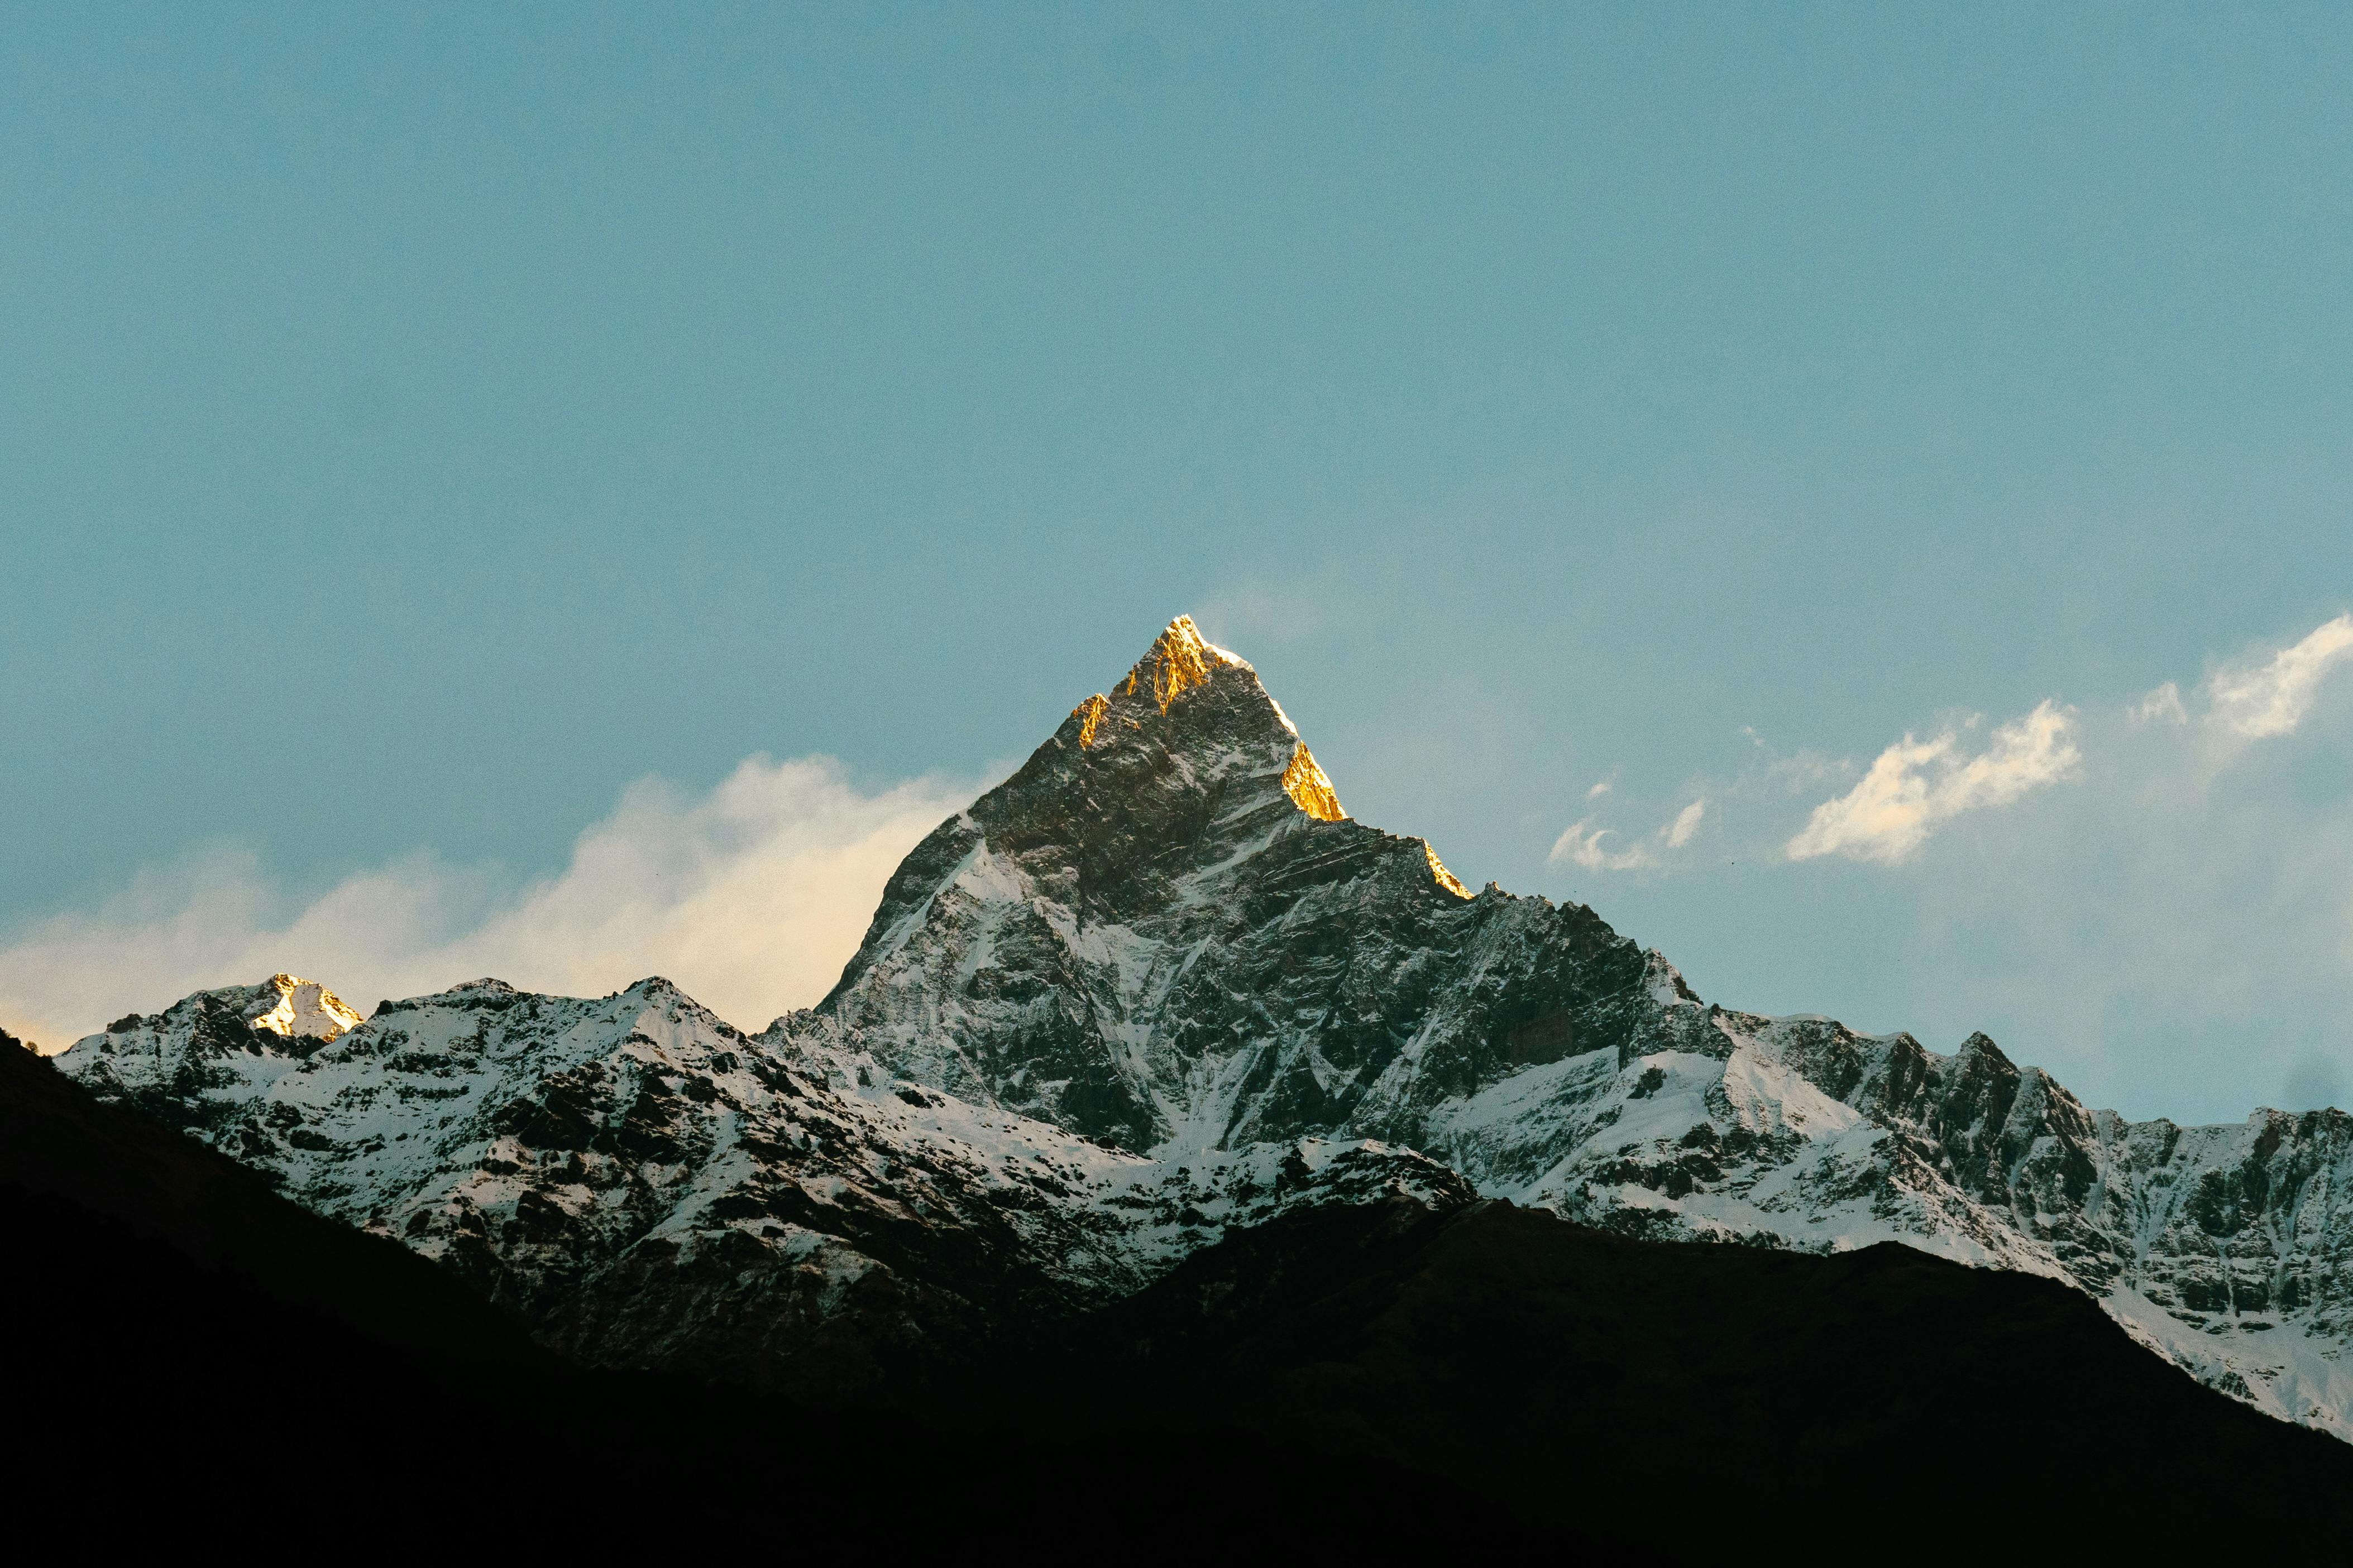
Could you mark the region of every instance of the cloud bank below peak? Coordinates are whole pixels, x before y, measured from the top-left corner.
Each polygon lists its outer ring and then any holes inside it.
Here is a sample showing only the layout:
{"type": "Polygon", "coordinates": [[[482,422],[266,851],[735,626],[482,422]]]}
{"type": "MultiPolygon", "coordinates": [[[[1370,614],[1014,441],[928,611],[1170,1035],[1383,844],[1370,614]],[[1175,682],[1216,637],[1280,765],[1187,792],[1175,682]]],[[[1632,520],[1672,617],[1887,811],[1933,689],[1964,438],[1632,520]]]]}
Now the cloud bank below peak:
{"type": "Polygon", "coordinates": [[[607,818],[582,833],[563,872],[503,892],[494,873],[417,858],[356,874],[308,901],[290,899],[247,855],[216,855],[145,875],[97,910],[41,921],[0,945],[0,1024],[55,1051],[123,1013],[153,1011],[198,988],[255,982],[280,970],[321,980],[352,1001],[427,993],[487,974],[537,991],[600,995],[650,974],[666,974],[725,1018],[750,1028],[822,996],[857,946],[892,870],[925,834],[976,796],[981,784],[931,778],[863,791],[832,760],[751,757],[707,795],[691,798],[659,779],[639,781],[607,818]]]}

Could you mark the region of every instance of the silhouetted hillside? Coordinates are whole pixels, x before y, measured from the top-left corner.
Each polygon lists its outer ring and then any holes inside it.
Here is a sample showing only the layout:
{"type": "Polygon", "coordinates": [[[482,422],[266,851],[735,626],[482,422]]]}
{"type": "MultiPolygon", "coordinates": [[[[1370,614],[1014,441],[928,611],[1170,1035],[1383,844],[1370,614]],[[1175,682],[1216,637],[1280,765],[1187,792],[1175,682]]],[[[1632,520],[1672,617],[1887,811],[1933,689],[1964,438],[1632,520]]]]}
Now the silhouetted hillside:
{"type": "Polygon", "coordinates": [[[1757,1248],[1632,1242],[1497,1201],[1444,1215],[1400,1199],[1384,1205],[1305,1211],[1230,1237],[1093,1320],[1065,1363],[1073,1397],[1130,1421],[1233,1423],[1321,1451],[1376,1456],[1447,1478],[1528,1521],[1584,1534],[1673,1543],[1754,1539],[1760,1522],[1788,1515],[1958,1538],[2000,1537],[2028,1523],[2114,1539],[2182,1538],[2222,1529],[2257,1539],[2337,1540],[2353,1524],[2353,1447],[2260,1415],[2149,1356],[2081,1293],[2038,1277],[1966,1268],[1892,1244],[1827,1258],[1757,1248]]]}
{"type": "Polygon", "coordinates": [[[1153,1529],[1162,1504],[1132,1489],[1134,1468],[1188,1473],[1225,1497],[1194,1510],[1202,1528],[1267,1523],[1256,1479],[1280,1467],[1313,1483],[1314,1496],[1282,1514],[1280,1531],[1330,1539],[1413,1531],[1453,1491],[1394,1466],[1319,1460],[1229,1429],[1207,1453],[1170,1450],[1168,1436],[1130,1434],[1115,1447],[1025,1406],[985,1442],[900,1410],[809,1410],[754,1394],[654,1374],[586,1371],[551,1356],[448,1274],[396,1245],[312,1215],[275,1194],[256,1173],[131,1110],[104,1104],[0,1034],[0,1222],[9,1241],[7,1416],[26,1454],[6,1485],[12,1522],[51,1522],[85,1541],[190,1538],[257,1529],[275,1549],[392,1540],[613,1547],[722,1542],[780,1551],[828,1544],[872,1548],[1027,1529],[1015,1501],[1050,1490],[1056,1528],[1079,1533],[1153,1529]]]}

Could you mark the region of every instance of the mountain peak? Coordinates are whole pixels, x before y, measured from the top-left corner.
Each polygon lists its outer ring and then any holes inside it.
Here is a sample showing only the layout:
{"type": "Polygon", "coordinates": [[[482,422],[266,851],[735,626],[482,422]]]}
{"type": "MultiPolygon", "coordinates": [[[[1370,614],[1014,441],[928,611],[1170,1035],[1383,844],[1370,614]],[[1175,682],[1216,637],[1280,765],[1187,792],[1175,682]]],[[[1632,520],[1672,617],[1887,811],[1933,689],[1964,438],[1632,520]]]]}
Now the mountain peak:
{"type": "Polygon", "coordinates": [[[1422,844],[1430,869],[1436,883],[1458,899],[1469,900],[1474,897],[1465,886],[1448,870],[1431,846],[1425,839],[1422,844]]]}
{"type": "Polygon", "coordinates": [[[828,996],[787,1032],[857,1040],[892,1072],[1134,1148],[1225,1147],[1346,1122],[1361,1107],[1366,1137],[1418,1131],[1421,1100],[1556,1056],[1572,1030],[1514,1029],[1585,998],[1586,969],[1605,1002],[1640,980],[1640,952],[1583,915],[1556,920],[1546,906],[1475,898],[1422,839],[1383,833],[1348,816],[1329,777],[1248,661],[1205,640],[1189,616],[1177,616],[1126,676],[1081,704],[1014,774],[930,835],[895,871],[860,948],[828,996]],[[1433,991],[1492,927],[1493,939],[1546,950],[1544,981],[1533,990],[1436,1002],[1433,991]],[[1445,1017],[1442,1041],[1423,1028],[1433,1008],[1445,1017]]]}
{"type": "MultiPolygon", "coordinates": [[[[1148,700],[1164,718],[1172,705],[1188,691],[1206,688],[1220,668],[1253,674],[1250,666],[1238,656],[1204,640],[1189,616],[1180,615],[1170,622],[1125,677],[1113,686],[1111,695],[1094,693],[1071,712],[1081,724],[1078,738],[1082,750],[1094,746],[1115,703],[1122,706],[1138,706],[1148,700]]],[[[1125,719],[1129,729],[1138,727],[1135,716],[1125,719]]]]}
{"type": "Polygon", "coordinates": [[[1190,760],[1184,773],[1189,784],[1220,789],[1211,781],[1231,779],[1237,761],[1256,780],[1246,791],[1271,799],[1285,798],[1301,813],[1321,823],[1347,818],[1332,783],[1248,660],[1203,638],[1189,615],[1173,619],[1125,677],[1113,684],[1109,694],[1094,693],[1071,711],[1075,735],[1066,727],[1058,739],[1075,740],[1082,756],[1127,737],[1153,736],[1146,743],[1184,752],[1190,760]]]}
{"type": "Polygon", "coordinates": [[[1208,684],[1216,668],[1250,668],[1240,658],[1203,639],[1189,615],[1179,615],[1167,626],[1125,679],[1123,694],[1131,696],[1148,690],[1163,713],[1187,689],[1208,684]]]}
{"type": "Polygon", "coordinates": [[[286,1037],[332,1040],[363,1022],[361,1016],[319,983],[279,972],[263,984],[255,1011],[248,1013],[245,1020],[253,1029],[272,1032],[286,1037]]]}

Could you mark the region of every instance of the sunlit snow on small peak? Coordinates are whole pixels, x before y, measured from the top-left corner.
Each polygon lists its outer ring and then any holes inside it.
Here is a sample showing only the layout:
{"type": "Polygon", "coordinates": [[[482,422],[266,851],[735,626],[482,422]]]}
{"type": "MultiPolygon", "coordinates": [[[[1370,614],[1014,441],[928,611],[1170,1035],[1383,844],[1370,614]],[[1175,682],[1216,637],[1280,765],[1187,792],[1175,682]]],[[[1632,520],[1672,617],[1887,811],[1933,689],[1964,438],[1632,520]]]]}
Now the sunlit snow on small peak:
{"type": "Polygon", "coordinates": [[[275,1004],[248,1016],[247,1023],[255,1029],[279,1033],[281,1037],[332,1040],[363,1022],[361,1016],[321,984],[281,973],[272,975],[267,984],[278,993],[275,1004]]]}
{"type": "Polygon", "coordinates": [[[1464,885],[1450,872],[1436,854],[1434,847],[1424,841],[1425,853],[1434,879],[1439,885],[1461,899],[1470,900],[1474,897],[1464,885]]]}

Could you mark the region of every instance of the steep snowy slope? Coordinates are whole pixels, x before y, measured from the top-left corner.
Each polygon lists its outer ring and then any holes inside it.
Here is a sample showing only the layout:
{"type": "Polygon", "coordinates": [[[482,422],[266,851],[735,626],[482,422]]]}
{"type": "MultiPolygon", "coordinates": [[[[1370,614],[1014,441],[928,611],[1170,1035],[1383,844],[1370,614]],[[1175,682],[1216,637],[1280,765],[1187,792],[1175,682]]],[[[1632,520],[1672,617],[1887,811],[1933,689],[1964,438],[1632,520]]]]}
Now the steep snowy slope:
{"type": "Polygon", "coordinates": [[[2090,1112],[2039,1069],[2018,1069],[1982,1035],[1944,1058],[1903,1035],[1865,1039],[1826,1019],[1770,1019],[1703,1004],[1664,959],[1619,936],[1588,909],[1488,889],[1467,897],[1428,845],[1356,824],[1254,670],[1178,619],[1111,692],[1084,701],[1016,774],[932,834],[892,877],[865,942],[829,997],[758,1037],[774,1047],[864,1049],[887,1071],[1164,1158],[1275,1137],[1375,1138],[1448,1162],[1481,1189],[1630,1234],[1839,1250],[1894,1238],[1957,1258],[2063,1278],[2094,1295],[2143,1342],[2259,1407],[2353,1437],[2353,1378],[2341,1363],[2353,1326],[2353,1119],[2261,1112],[2242,1128],[2184,1129],[2090,1112]]]}
{"type": "Polygon", "coordinates": [[[1060,1129],[887,1078],[854,1054],[762,1049],[659,978],[596,1001],[526,994],[492,980],[398,1004],[336,1036],[270,1028],[277,1001],[311,986],[281,976],[263,985],[196,994],[159,1016],[127,1018],[63,1053],[58,1065],[105,1100],[131,1104],[269,1173],[306,1208],[402,1239],[522,1314],[548,1342],[592,1363],[721,1373],[810,1396],[842,1396],[881,1380],[905,1387],[1009,1313],[1058,1313],[1134,1289],[1234,1222],[1265,1219],[1300,1205],[1408,1193],[1451,1204],[1470,1195],[1453,1174],[1408,1152],[1316,1140],[1163,1161],[1114,1150],[1060,1129]]]}

